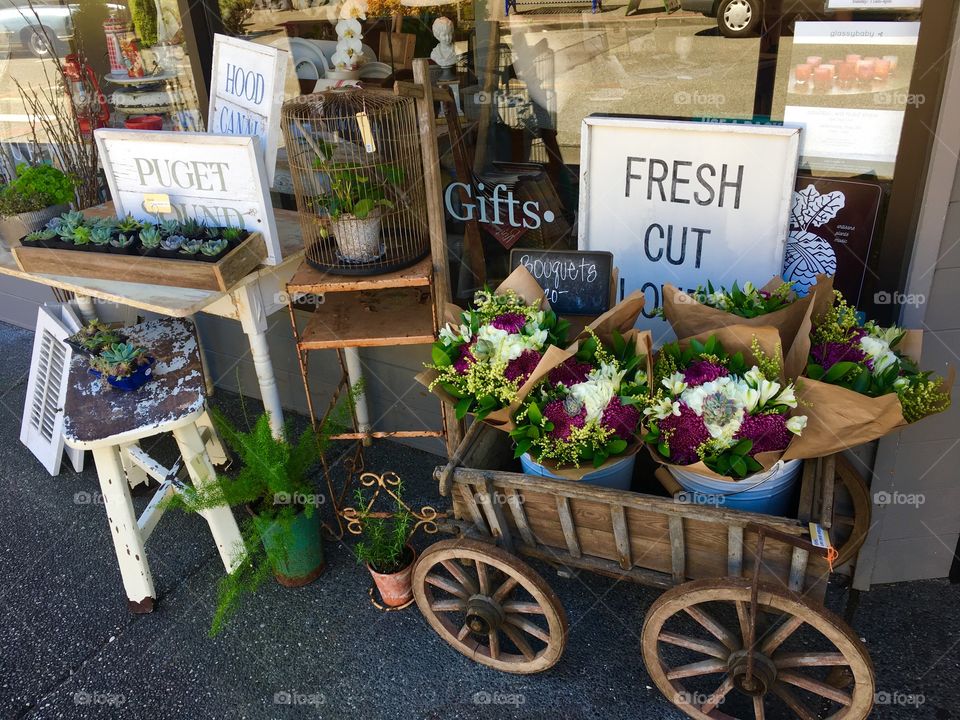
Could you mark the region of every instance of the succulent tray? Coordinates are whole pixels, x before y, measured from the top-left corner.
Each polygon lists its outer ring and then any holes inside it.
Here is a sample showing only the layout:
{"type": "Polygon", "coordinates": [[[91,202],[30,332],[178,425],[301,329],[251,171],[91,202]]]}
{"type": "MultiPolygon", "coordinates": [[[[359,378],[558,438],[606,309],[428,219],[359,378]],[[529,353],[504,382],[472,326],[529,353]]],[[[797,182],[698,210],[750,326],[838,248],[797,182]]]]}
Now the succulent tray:
{"type": "MultiPolygon", "coordinates": [[[[183,250],[165,248],[168,235],[163,236],[164,246],[149,247],[140,242],[140,229],[125,230],[109,225],[110,238],[105,242],[91,241],[86,232],[81,232],[82,243],[75,240],[76,231],[44,238],[42,233],[34,233],[22,239],[20,245],[11,249],[17,264],[23,272],[112,280],[214,291],[227,291],[264,261],[267,255],[265,241],[261,233],[242,231],[230,240],[216,239],[221,245],[211,245],[209,240],[176,235],[183,243],[183,250]],[[206,243],[208,248],[202,253],[196,248],[206,243]]],[[[204,232],[215,232],[219,228],[205,228],[204,232]]],[[[97,221],[88,220],[92,229],[96,227],[97,221]]]]}

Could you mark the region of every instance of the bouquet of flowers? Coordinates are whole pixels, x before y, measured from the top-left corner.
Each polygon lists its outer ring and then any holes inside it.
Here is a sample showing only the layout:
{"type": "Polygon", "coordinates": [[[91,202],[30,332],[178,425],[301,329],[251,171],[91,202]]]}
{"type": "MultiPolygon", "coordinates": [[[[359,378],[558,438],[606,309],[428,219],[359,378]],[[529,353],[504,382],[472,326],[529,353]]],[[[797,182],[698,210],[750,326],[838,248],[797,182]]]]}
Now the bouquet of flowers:
{"type": "Polygon", "coordinates": [[[644,411],[646,431],[644,437],[656,459],[667,464],[689,466],[696,472],[707,470],[720,476],[740,478],[771,467],[804,431],[808,418],[798,412],[798,398],[794,384],[783,379],[781,362],[773,328],[763,328],[766,344],[757,335],[751,339],[750,362],[743,351],[728,353],[717,335],[669,344],[661,349],[654,368],[654,393],[644,411]],[[771,333],[774,339],[770,348],[771,333]]]}
{"type": "MultiPolygon", "coordinates": [[[[948,390],[952,384],[919,369],[910,348],[919,356],[919,333],[908,332],[896,327],[883,328],[871,321],[861,324],[857,311],[846,302],[841,293],[836,292],[836,300],[832,307],[815,320],[815,326],[811,336],[811,348],[807,374],[811,379],[839,387],[870,398],[897,397],[903,418],[891,418],[895,424],[887,432],[904,423],[913,423],[929,415],[944,411],[950,406],[951,398],[948,390]]],[[[862,403],[860,398],[847,396],[845,402],[862,403]]]]}
{"type": "Polygon", "coordinates": [[[496,291],[484,290],[476,292],[472,309],[461,312],[439,332],[439,339],[432,345],[432,363],[425,366],[430,370],[418,379],[455,406],[457,419],[473,412],[479,420],[488,419],[497,424],[509,420],[508,407],[519,399],[521,390],[541,362],[548,346],[565,346],[568,323],[557,316],[549,307],[542,292],[526,269],[521,266],[496,291]]]}
{"type": "Polygon", "coordinates": [[[556,471],[573,466],[561,474],[578,480],[586,471],[579,471],[582,463],[599,469],[609,460],[636,451],[642,409],[647,404],[649,391],[650,333],[632,330],[623,335],[617,330],[612,331],[609,343],[603,343],[593,329],[588,329],[586,339],[580,342],[576,353],[559,364],[545,371],[523,401],[515,416],[515,429],[510,433],[516,445],[515,458],[527,453],[538,462],[556,471]]]}
{"type": "Polygon", "coordinates": [[[714,286],[711,281],[688,294],[670,285],[664,285],[662,313],[679,338],[686,338],[729,326],[774,327],[778,330],[785,353],[785,368],[787,375],[792,377],[802,373],[809,350],[808,339],[809,328],[807,323],[818,297],[832,297],[832,278],[819,275],[817,284],[806,297],[798,298],[792,283],[776,277],[761,288],[750,282],[735,283],[729,288],[714,286]]]}

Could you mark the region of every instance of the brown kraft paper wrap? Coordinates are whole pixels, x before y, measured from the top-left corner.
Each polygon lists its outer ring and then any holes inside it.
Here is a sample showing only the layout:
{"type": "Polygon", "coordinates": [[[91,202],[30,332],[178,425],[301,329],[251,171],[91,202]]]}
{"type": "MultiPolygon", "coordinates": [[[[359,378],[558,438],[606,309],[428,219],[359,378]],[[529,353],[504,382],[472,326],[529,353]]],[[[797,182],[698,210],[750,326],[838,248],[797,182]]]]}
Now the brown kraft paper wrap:
{"type": "Polygon", "coordinates": [[[575,340],[574,344],[589,337],[588,330],[592,330],[603,343],[608,344],[612,343],[613,332],[616,331],[625,336],[635,325],[645,303],[645,297],[643,292],[638,290],[633,292],[612,308],[598,317],[585,328],[575,340]]]}
{"type": "MultiPolygon", "coordinates": [[[[817,275],[817,282],[808,295],[777,311],[753,318],[746,318],[702,304],[686,293],[671,285],[665,285],[663,289],[663,313],[679,339],[696,336],[721,328],[737,325],[752,327],[770,326],[776,328],[780,336],[783,352],[786,359],[785,372],[786,377],[795,377],[803,372],[809,350],[810,318],[823,313],[833,303],[833,278],[825,275],[817,275]]],[[[771,292],[784,283],[783,278],[775,277],[761,289],[771,292]]]]}
{"type": "MultiPolygon", "coordinates": [[[[558,468],[554,462],[548,459],[542,460],[533,458],[552,474],[564,479],[575,481],[580,481],[585,475],[596,472],[637,453],[643,446],[639,439],[635,438],[623,453],[609,458],[597,468],[591,463],[578,468],[574,467],[558,468]]],[[[652,377],[652,336],[650,332],[631,329],[624,334],[624,341],[634,343],[638,354],[646,354],[647,375],[648,379],[652,377]]],[[[555,365],[542,372],[538,377],[536,373],[532,377],[543,378],[555,365]]],[[[579,342],[570,348],[570,356],[575,355],[579,342]]],[[[604,342],[603,337],[598,330],[597,335],[604,342]]],[[[518,409],[520,403],[516,403],[514,410],[518,409]]],[[[609,330],[611,335],[614,328],[610,326],[609,330]]],[[[542,370],[538,364],[537,372],[542,370]]]]}

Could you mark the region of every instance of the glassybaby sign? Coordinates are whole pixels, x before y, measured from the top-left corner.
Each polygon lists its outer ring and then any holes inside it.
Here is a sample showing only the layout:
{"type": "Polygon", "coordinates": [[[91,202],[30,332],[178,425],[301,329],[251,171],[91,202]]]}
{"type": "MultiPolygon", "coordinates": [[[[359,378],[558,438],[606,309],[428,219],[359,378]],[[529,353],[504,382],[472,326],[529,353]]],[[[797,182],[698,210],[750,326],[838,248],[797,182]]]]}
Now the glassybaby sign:
{"type": "Polygon", "coordinates": [[[97,146],[117,215],[130,214],[140,220],[174,219],[181,220],[190,218],[215,226],[240,226],[263,234],[267,250],[266,264],[278,264],[282,258],[266,177],[262,152],[255,137],[214,136],[202,133],[162,131],[141,131],[103,128],[95,131],[97,146]],[[162,198],[170,202],[158,205],[155,200],[162,198]]]}
{"type": "Polygon", "coordinates": [[[657,343],[671,338],[669,326],[655,314],[661,304],[663,283],[690,290],[709,280],[722,286],[749,280],[761,286],[782,270],[799,145],[799,130],[772,126],[722,125],[632,118],[587,116],[582,126],[579,231],[579,248],[586,250],[604,250],[613,252],[625,293],[640,289],[646,294],[646,304],[637,327],[651,330],[657,343]]]}

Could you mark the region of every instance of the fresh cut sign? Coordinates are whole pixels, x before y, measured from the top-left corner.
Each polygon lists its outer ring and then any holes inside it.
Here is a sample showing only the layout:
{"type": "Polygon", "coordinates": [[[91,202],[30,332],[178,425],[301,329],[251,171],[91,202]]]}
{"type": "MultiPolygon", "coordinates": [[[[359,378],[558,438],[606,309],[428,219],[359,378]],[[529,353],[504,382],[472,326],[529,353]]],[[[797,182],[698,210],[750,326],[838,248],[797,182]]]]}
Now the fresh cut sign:
{"type": "Polygon", "coordinates": [[[766,126],[732,125],[590,116],[583,121],[581,142],[580,249],[612,251],[626,295],[642,289],[647,301],[637,327],[651,330],[658,344],[673,338],[667,323],[655,315],[662,302],[662,286],[669,283],[687,291],[711,280],[716,286],[748,281],[761,285],[782,271],[788,228],[788,218],[798,159],[799,129],[766,126]]]}

